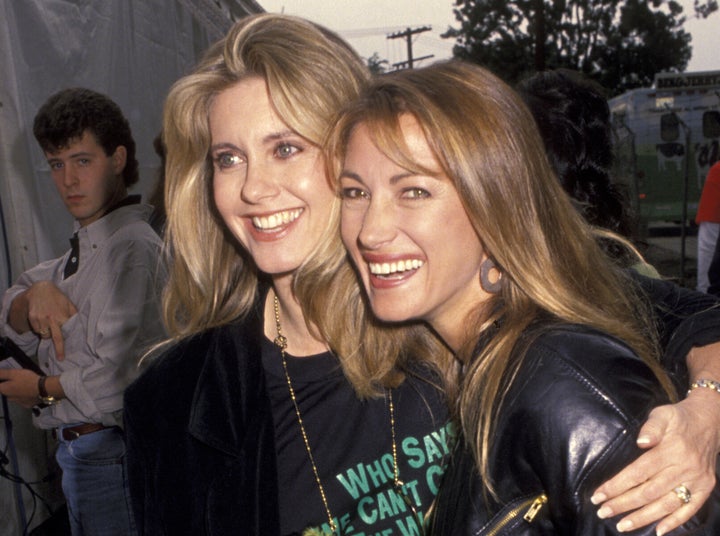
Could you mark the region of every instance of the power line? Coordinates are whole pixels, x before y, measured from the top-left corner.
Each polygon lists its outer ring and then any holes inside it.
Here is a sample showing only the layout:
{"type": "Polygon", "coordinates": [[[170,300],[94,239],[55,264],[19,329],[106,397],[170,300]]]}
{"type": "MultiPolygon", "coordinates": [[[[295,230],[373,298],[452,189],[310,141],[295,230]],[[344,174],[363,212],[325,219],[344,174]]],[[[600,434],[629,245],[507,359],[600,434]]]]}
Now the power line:
{"type": "MultiPolygon", "coordinates": [[[[418,34],[433,30],[431,26],[424,26],[412,29],[408,27],[404,31],[400,31],[392,34],[387,35],[387,39],[405,38],[407,45],[407,59],[406,61],[393,64],[397,69],[404,68],[408,68],[412,69],[414,60],[412,50],[412,36],[418,34]]],[[[415,61],[431,58],[434,56],[433,55],[429,55],[420,58],[416,58],[415,61]]]]}
{"type": "Polygon", "coordinates": [[[366,37],[376,35],[385,35],[391,32],[398,31],[404,27],[400,26],[392,26],[390,27],[364,28],[343,30],[341,29],[335,30],[341,35],[346,38],[355,38],[366,37]]]}

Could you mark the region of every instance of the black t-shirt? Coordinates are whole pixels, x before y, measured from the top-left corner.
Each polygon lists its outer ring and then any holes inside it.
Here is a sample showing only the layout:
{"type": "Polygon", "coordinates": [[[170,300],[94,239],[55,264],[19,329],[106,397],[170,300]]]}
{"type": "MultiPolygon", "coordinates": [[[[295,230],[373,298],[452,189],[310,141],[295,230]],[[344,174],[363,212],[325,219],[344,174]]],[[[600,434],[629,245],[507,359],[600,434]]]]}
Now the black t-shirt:
{"type": "MultiPolygon", "coordinates": [[[[410,535],[418,533],[412,510],[393,488],[393,466],[390,415],[387,398],[360,401],[343,375],[337,360],[330,352],[299,358],[287,356],[288,369],[312,452],[328,501],[330,511],[342,535],[410,535]]],[[[392,393],[395,410],[395,427],[399,475],[407,495],[420,517],[426,512],[437,491],[452,442],[445,404],[440,391],[427,382],[411,377],[392,393]]],[[[280,351],[270,340],[264,340],[263,361],[272,403],[278,461],[280,514],[282,535],[300,534],[307,527],[318,527],[329,533],[328,519],[303,440],[283,369],[280,351]]]]}

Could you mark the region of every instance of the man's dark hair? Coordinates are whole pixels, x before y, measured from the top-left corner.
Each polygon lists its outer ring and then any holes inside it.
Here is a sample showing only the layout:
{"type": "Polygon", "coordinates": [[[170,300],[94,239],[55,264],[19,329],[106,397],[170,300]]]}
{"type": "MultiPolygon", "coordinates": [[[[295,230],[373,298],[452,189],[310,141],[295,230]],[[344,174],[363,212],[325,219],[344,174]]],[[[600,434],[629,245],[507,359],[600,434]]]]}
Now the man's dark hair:
{"type": "Polygon", "coordinates": [[[626,196],[611,180],[611,168],[613,159],[610,111],[603,88],[598,84],[574,71],[559,69],[537,73],[521,82],[517,89],[533,114],[542,135],[547,153],[564,189],[573,198],[582,214],[591,224],[611,230],[626,236],[632,234],[626,196]]]}
{"type": "Polygon", "coordinates": [[[111,156],[120,145],[124,146],[127,152],[126,164],[123,173],[124,185],[129,188],[139,180],[138,163],[135,155],[136,147],[129,124],[118,105],[107,96],[85,88],[68,88],[53,95],[42,105],[35,118],[33,128],[34,135],[43,150],[49,153],[55,153],[80,139],[85,131],[91,132],[107,156],[111,156]]]}

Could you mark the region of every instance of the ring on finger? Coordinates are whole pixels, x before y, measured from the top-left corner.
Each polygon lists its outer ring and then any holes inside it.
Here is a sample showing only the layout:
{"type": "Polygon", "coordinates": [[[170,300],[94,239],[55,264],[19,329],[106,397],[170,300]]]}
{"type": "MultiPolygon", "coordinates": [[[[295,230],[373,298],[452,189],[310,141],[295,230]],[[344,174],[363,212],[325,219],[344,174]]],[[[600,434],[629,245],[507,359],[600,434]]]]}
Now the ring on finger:
{"type": "Polygon", "coordinates": [[[40,336],[43,337],[47,337],[49,334],[49,329],[45,328],[39,331],[40,336]]]}
{"type": "Polygon", "coordinates": [[[673,489],[673,491],[681,502],[684,504],[688,504],[691,499],[691,493],[689,489],[684,485],[680,485],[673,489]]]}

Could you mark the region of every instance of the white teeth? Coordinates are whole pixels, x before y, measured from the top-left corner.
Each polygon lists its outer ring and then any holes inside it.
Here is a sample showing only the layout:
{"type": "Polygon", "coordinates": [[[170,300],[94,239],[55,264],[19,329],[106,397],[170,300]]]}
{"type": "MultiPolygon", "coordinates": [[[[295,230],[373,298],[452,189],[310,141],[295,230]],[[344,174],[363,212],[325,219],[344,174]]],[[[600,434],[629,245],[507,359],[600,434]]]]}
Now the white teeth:
{"type": "Polygon", "coordinates": [[[375,275],[386,275],[418,269],[424,264],[424,261],[417,259],[412,259],[410,260],[405,260],[395,261],[391,263],[368,263],[369,268],[371,273],[375,275]]]}
{"type": "Polygon", "coordinates": [[[252,223],[257,229],[266,230],[270,230],[290,223],[297,219],[302,212],[302,209],[296,209],[291,211],[283,211],[268,216],[258,217],[252,217],[252,223]]]}

